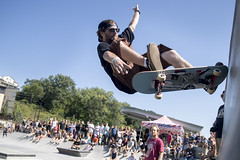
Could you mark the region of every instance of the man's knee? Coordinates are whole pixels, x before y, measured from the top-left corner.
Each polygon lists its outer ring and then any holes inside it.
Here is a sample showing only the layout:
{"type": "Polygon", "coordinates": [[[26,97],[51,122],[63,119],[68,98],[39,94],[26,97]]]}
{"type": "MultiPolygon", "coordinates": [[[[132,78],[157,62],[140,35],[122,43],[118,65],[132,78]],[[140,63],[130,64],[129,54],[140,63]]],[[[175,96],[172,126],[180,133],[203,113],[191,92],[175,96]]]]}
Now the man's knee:
{"type": "Polygon", "coordinates": [[[121,57],[121,52],[120,52],[122,47],[125,45],[126,45],[123,40],[124,39],[120,39],[119,37],[119,39],[112,41],[110,48],[112,52],[114,52],[116,55],[121,57]]]}
{"type": "Polygon", "coordinates": [[[174,50],[168,50],[170,51],[163,52],[161,55],[163,58],[170,59],[174,59],[179,57],[179,54],[174,50]]]}
{"type": "Polygon", "coordinates": [[[170,64],[173,65],[173,63],[174,63],[179,60],[180,57],[178,53],[174,50],[168,50],[170,51],[166,51],[161,54],[161,57],[170,64]]]}

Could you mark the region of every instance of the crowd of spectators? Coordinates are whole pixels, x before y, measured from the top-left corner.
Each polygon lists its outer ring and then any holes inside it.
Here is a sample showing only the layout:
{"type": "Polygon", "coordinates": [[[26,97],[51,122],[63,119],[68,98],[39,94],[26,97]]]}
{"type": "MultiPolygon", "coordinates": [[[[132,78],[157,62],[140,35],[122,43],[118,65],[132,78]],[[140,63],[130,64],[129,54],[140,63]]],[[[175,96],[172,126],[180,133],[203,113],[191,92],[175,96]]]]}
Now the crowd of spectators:
{"type": "MultiPolygon", "coordinates": [[[[59,121],[55,118],[51,118],[47,121],[40,122],[39,120],[35,122],[29,119],[24,118],[21,124],[7,123],[3,125],[3,136],[7,136],[7,133],[18,132],[23,132],[27,134],[19,139],[28,138],[34,143],[38,143],[42,139],[47,137],[50,138],[50,143],[58,145],[64,142],[69,141],[73,142],[71,149],[80,149],[82,144],[88,144],[92,146],[99,145],[103,145],[108,149],[111,159],[116,159],[117,156],[121,155],[130,159],[135,159],[134,154],[140,152],[142,153],[142,156],[138,158],[143,160],[147,149],[146,144],[149,139],[151,139],[151,134],[147,128],[146,128],[144,133],[136,130],[127,126],[127,127],[108,126],[108,123],[105,124],[96,122],[94,125],[93,121],[88,122],[80,121],[75,122],[63,119],[59,121]]],[[[210,157],[212,158],[217,156],[216,149],[216,144],[215,139],[213,134],[207,139],[199,133],[195,134],[191,133],[185,133],[183,137],[177,134],[173,134],[169,131],[170,132],[159,135],[164,144],[164,159],[169,160],[178,160],[183,156],[186,160],[190,160],[194,159],[194,154],[193,147],[202,147],[204,150],[198,154],[204,160],[210,157]]]]}

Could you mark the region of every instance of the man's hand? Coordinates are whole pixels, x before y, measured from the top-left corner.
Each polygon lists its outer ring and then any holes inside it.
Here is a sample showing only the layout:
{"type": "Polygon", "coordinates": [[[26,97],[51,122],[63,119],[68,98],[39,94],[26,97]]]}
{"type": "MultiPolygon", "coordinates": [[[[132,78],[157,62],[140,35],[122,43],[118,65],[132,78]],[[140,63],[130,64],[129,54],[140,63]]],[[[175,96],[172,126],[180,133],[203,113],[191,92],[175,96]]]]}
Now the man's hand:
{"type": "Polygon", "coordinates": [[[124,75],[124,74],[128,74],[128,70],[131,69],[132,69],[132,65],[129,65],[127,64],[119,58],[120,59],[118,59],[113,62],[113,65],[114,69],[118,72],[116,73],[120,73],[124,75]]]}
{"type": "Polygon", "coordinates": [[[134,12],[139,11],[138,3],[134,9],[133,7],[134,12]]]}

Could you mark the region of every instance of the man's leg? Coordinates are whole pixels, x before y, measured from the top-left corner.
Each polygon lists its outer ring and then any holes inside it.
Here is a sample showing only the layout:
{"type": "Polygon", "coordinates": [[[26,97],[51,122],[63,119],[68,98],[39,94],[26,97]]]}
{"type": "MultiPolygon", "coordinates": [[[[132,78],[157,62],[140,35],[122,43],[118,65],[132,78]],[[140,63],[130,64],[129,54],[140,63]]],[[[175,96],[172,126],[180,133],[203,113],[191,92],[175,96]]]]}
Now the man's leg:
{"type": "Polygon", "coordinates": [[[189,68],[194,67],[191,64],[184,59],[174,50],[168,50],[170,51],[166,51],[162,53],[161,52],[161,57],[171,65],[175,68],[189,68]]]}
{"type": "Polygon", "coordinates": [[[131,48],[126,45],[125,45],[123,41],[118,42],[120,43],[120,52],[123,59],[129,62],[132,62],[133,63],[144,67],[144,57],[139,54],[131,48]]]}
{"type": "Polygon", "coordinates": [[[119,57],[128,62],[131,62],[140,66],[151,69],[151,70],[162,69],[161,61],[156,59],[160,59],[158,47],[153,43],[151,43],[148,45],[148,49],[147,58],[141,55],[131,48],[127,42],[123,40],[112,41],[111,47],[116,55],[116,53],[120,53],[119,57]],[[148,57],[148,61],[147,59],[148,57]]]}

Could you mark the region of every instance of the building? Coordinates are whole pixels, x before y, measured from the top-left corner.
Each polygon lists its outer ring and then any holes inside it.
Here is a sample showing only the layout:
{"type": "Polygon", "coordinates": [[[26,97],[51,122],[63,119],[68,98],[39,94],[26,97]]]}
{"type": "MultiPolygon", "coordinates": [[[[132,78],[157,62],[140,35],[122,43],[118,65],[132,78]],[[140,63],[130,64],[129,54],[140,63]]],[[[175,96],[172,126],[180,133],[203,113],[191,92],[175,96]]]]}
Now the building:
{"type": "Polygon", "coordinates": [[[2,111],[2,109],[8,100],[8,113],[11,114],[12,114],[14,106],[14,105],[16,94],[18,90],[18,83],[16,83],[16,82],[12,77],[8,76],[0,76],[0,114],[2,111]]]}
{"type": "MultiPolygon", "coordinates": [[[[132,107],[121,107],[121,112],[126,115],[135,119],[142,121],[151,121],[156,120],[162,117],[163,117],[163,115],[157,114],[151,111],[147,111],[132,107]]],[[[203,128],[203,126],[201,126],[187,122],[180,120],[178,120],[174,118],[168,117],[171,121],[182,126],[183,126],[183,128],[186,133],[190,132],[195,133],[201,132],[201,131],[203,128]]]]}

